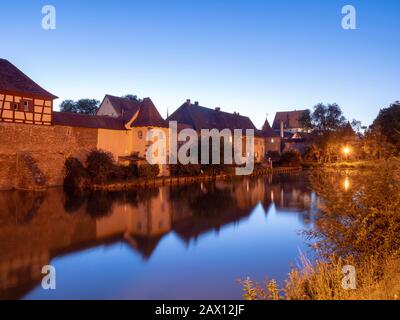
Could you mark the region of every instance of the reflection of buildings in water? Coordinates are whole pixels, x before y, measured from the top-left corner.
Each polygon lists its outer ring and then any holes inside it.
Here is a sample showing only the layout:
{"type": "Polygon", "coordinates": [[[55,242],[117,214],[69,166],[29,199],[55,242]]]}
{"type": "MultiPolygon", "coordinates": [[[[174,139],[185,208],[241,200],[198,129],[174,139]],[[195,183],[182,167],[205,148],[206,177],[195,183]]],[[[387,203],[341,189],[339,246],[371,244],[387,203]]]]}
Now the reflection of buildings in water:
{"type": "Polygon", "coordinates": [[[173,229],[178,236],[186,243],[209,231],[214,231],[218,233],[223,226],[233,223],[238,223],[243,219],[248,217],[258,203],[262,199],[263,189],[263,183],[254,179],[243,179],[236,181],[216,181],[211,183],[181,187],[183,190],[175,189],[175,192],[181,196],[171,198],[173,229]],[[182,192],[188,194],[182,196],[182,192]]]}
{"type": "Polygon", "coordinates": [[[0,296],[12,298],[21,296],[38,284],[42,280],[41,268],[57,256],[110,242],[124,241],[141,254],[144,259],[149,259],[162,237],[173,229],[183,240],[188,241],[209,230],[217,230],[226,224],[236,222],[249,214],[256,203],[257,197],[251,194],[251,190],[260,188],[260,184],[246,183],[226,183],[205,183],[201,186],[197,185],[185,186],[181,188],[162,187],[152,191],[144,190],[142,194],[130,193],[119,195],[82,195],[73,194],[71,199],[61,189],[52,189],[43,194],[5,192],[0,195],[0,204],[3,209],[0,213],[0,296]],[[95,208],[102,212],[101,216],[92,215],[95,208]],[[97,198],[97,206],[93,207],[93,198],[97,198]],[[246,193],[247,187],[252,188],[246,193]]]}
{"type": "Polygon", "coordinates": [[[171,228],[171,211],[167,201],[165,201],[165,196],[168,200],[168,188],[162,186],[153,196],[143,200],[136,205],[132,205],[129,203],[117,203],[112,206],[112,214],[100,219],[96,220],[96,238],[99,239],[110,237],[114,237],[118,235],[134,248],[136,251],[140,252],[145,259],[149,258],[156,247],[162,236],[169,232],[171,228]]]}
{"type": "Polygon", "coordinates": [[[272,204],[274,204],[277,213],[283,213],[292,212],[298,214],[304,223],[308,224],[311,220],[310,213],[311,215],[312,201],[313,201],[312,192],[308,186],[307,177],[301,174],[282,174],[280,175],[275,175],[264,180],[266,185],[265,189],[263,205],[265,212],[268,213],[272,204]]]}
{"type": "Polygon", "coordinates": [[[286,211],[297,212],[305,218],[310,207],[311,194],[302,178],[297,176],[290,179],[276,176],[257,179],[244,178],[232,181],[220,181],[173,187],[165,186],[160,188],[114,194],[78,195],[74,194],[70,196],[59,189],[52,189],[43,194],[16,192],[4,192],[0,194],[0,271],[0,297],[19,297],[28,292],[42,280],[41,267],[49,263],[54,257],[107,243],[122,241],[128,244],[145,259],[150,258],[163,236],[173,231],[186,243],[210,231],[218,231],[225,226],[234,223],[238,223],[249,216],[257,204],[261,202],[266,212],[274,202],[278,211],[286,211]],[[97,210],[102,211],[101,216],[92,215],[97,210]]]}
{"type": "Polygon", "coordinates": [[[95,234],[95,223],[81,210],[72,215],[65,213],[62,200],[64,196],[62,190],[52,189],[45,193],[4,192],[0,193],[0,297],[19,297],[21,288],[30,288],[42,279],[41,268],[50,262],[51,258],[56,252],[60,252],[76,244],[91,240],[95,234]]]}

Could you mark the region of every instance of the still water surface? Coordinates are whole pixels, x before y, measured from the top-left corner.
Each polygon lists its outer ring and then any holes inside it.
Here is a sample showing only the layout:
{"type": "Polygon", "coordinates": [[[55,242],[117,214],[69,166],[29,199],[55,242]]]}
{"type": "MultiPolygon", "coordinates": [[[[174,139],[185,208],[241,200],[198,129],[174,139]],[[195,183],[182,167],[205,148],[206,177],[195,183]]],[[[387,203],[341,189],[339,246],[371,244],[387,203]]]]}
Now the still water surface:
{"type": "Polygon", "coordinates": [[[0,197],[0,298],[42,299],[242,299],[242,289],[237,280],[248,276],[262,282],[267,276],[283,282],[289,270],[291,262],[296,263],[300,251],[313,255],[303,236],[298,233],[313,226],[312,208],[315,202],[315,194],[309,189],[306,174],[295,174],[246,179],[231,182],[221,181],[183,186],[169,186],[125,192],[80,194],[67,192],[62,189],[52,189],[42,194],[19,192],[1,192],[0,197]],[[57,290],[43,291],[41,284],[41,267],[50,264],[56,268],[57,290]]]}

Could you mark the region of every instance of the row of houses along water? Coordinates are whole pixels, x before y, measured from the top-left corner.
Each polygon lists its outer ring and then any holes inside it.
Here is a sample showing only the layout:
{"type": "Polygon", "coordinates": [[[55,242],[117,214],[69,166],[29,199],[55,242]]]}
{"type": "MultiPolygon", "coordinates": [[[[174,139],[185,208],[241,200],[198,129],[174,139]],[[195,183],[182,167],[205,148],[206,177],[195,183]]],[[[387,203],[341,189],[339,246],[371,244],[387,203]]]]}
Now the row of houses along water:
{"type": "MultiPolygon", "coordinates": [[[[240,128],[245,134],[246,129],[253,129],[255,133],[254,144],[255,163],[267,160],[267,154],[272,151],[281,152],[285,132],[293,134],[301,129],[298,120],[302,112],[293,112],[277,113],[272,128],[267,121],[259,131],[249,117],[234,113],[229,113],[217,108],[206,108],[195,102],[188,100],[166,119],[162,117],[151,99],[145,98],[139,102],[110,95],[105,96],[96,115],[86,115],[74,113],[58,112],[54,110],[54,101],[58,98],[40,86],[7,60],[0,58],[0,189],[10,189],[16,187],[23,187],[26,179],[25,172],[26,162],[34,160],[45,177],[48,186],[62,185],[65,159],[71,156],[84,160],[88,152],[94,149],[99,149],[111,152],[117,161],[131,161],[135,159],[144,159],[149,143],[146,139],[147,131],[156,128],[162,130],[168,138],[169,121],[177,121],[179,128],[190,128],[199,132],[203,129],[229,129],[233,131],[240,128]]],[[[160,164],[162,175],[168,175],[168,167],[160,164]]]]}

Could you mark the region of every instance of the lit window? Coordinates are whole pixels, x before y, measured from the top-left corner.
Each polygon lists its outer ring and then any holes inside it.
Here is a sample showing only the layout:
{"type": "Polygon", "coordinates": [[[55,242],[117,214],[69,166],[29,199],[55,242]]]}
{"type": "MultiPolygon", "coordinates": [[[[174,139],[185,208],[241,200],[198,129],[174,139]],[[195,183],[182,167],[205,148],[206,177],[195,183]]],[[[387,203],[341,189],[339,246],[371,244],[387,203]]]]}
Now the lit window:
{"type": "Polygon", "coordinates": [[[274,143],[274,139],[271,139],[271,143],[274,143]]]}

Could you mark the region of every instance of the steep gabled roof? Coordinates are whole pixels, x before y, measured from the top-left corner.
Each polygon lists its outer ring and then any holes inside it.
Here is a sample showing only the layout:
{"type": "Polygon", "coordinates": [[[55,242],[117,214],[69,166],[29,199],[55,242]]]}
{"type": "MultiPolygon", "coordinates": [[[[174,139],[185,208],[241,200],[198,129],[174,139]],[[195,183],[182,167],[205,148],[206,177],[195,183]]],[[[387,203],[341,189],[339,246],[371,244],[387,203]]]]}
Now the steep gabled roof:
{"type": "Polygon", "coordinates": [[[300,122],[301,116],[307,111],[305,110],[294,110],[296,111],[278,112],[277,112],[274,120],[272,128],[275,130],[279,130],[281,125],[282,121],[285,129],[289,129],[302,128],[302,126],[300,122]]]}
{"type": "Polygon", "coordinates": [[[170,121],[177,121],[178,123],[185,124],[192,127],[196,130],[207,129],[217,129],[219,130],[228,129],[232,130],[237,129],[252,129],[256,130],[256,128],[252,122],[248,117],[240,115],[236,113],[229,113],[214,109],[207,108],[196,104],[191,104],[190,102],[186,102],[171,115],[167,120],[170,121]]]}
{"type": "Polygon", "coordinates": [[[168,122],[162,118],[160,114],[154,104],[150,98],[145,98],[140,102],[138,115],[134,121],[132,122],[131,127],[163,127],[168,128],[168,122]]]}
{"type": "Polygon", "coordinates": [[[104,99],[104,100],[108,98],[108,99],[114,108],[120,118],[122,118],[124,122],[128,122],[134,115],[139,109],[140,105],[140,101],[134,101],[127,98],[122,97],[118,97],[110,95],[106,95],[104,99]]]}
{"type": "Polygon", "coordinates": [[[263,136],[266,137],[277,137],[280,136],[276,133],[274,131],[271,127],[268,121],[268,119],[266,119],[261,131],[263,136]]]}
{"type": "Polygon", "coordinates": [[[0,59],[0,91],[8,93],[18,94],[41,98],[47,98],[53,100],[59,98],[52,94],[41,87],[16,67],[8,61],[4,59],[0,59]]]}
{"type": "Polygon", "coordinates": [[[107,116],[88,115],[75,113],[65,112],[53,112],[53,119],[52,123],[55,125],[68,126],[74,127],[89,128],[96,128],[116,130],[126,130],[123,122],[119,119],[114,118],[107,116]]]}

